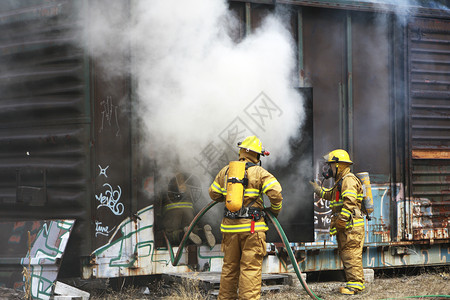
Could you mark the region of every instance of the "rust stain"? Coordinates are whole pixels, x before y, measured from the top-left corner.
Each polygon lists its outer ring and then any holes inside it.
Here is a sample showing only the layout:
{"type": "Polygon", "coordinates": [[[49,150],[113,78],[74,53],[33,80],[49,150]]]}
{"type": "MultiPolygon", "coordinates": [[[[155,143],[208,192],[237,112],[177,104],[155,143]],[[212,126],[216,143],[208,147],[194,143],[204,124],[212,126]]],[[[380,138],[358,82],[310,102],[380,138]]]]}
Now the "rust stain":
{"type": "Polygon", "coordinates": [[[417,159],[450,159],[450,149],[415,149],[417,150],[412,150],[412,158],[417,159]]]}

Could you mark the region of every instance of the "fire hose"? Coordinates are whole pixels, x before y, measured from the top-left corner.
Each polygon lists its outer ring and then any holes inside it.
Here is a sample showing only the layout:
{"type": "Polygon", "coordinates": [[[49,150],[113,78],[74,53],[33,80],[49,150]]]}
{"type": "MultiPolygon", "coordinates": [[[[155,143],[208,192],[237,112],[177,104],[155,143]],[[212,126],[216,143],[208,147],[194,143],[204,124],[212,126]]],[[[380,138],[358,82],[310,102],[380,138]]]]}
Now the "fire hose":
{"type": "MultiPolygon", "coordinates": [[[[321,299],[312,292],[309,288],[302,276],[296,259],[290,247],[290,244],[285,233],[277,219],[270,211],[271,210],[266,210],[266,214],[274,225],[286,249],[297,276],[300,281],[302,286],[308,295],[313,299],[321,299]]],[[[164,237],[170,254],[170,258],[173,266],[177,266],[179,262],[182,255],[182,251],[186,244],[189,236],[195,226],[202,216],[218,202],[212,201],[202,209],[193,219],[187,230],[186,230],[178,248],[176,255],[174,255],[172,247],[165,233],[164,232],[164,237]]]]}

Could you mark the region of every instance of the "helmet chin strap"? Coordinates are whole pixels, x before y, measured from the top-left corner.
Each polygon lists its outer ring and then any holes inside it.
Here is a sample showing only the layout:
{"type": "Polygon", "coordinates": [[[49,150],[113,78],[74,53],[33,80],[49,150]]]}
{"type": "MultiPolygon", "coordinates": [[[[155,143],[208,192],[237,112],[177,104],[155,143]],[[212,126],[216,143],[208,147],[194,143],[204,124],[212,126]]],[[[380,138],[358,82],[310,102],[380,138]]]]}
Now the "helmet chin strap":
{"type": "Polygon", "coordinates": [[[336,166],[335,170],[336,168],[335,173],[335,181],[337,181],[338,172],[339,164],[340,163],[336,162],[336,166]]]}

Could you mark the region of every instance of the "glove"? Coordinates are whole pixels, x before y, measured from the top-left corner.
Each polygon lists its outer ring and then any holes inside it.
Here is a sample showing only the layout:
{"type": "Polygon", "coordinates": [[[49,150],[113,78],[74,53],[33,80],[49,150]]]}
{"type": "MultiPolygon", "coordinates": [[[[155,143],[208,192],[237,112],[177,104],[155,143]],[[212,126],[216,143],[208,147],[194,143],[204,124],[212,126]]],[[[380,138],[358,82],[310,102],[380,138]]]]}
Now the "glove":
{"type": "Polygon", "coordinates": [[[313,188],[315,193],[318,195],[320,195],[322,189],[321,188],[316,182],[310,181],[309,183],[311,184],[313,188]]]}
{"type": "Polygon", "coordinates": [[[277,214],[275,214],[268,208],[264,209],[264,210],[266,214],[264,217],[264,220],[268,223],[272,223],[271,219],[270,218],[267,214],[268,214],[268,210],[269,211],[276,217],[277,217],[277,214]]]}
{"type": "Polygon", "coordinates": [[[342,219],[338,218],[337,220],[336,218],[335,224],[336,230],[340,231],[344,231],[345,230],[347,221],[346,221],[342,219]]]}
{"type": "Polygon", "coordinates": [[[270,212],[277,218],[279,213],[279,211],[275,212],[271,209],[270,208],[270,212]]]}

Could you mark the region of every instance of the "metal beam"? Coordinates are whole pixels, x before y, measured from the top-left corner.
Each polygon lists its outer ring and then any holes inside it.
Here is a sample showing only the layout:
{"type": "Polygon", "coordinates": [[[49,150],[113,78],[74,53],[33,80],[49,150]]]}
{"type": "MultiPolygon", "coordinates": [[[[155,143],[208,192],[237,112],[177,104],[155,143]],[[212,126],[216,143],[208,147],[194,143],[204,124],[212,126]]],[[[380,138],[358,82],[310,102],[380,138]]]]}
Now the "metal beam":
{"type": "Polygon", "coordinates": [[[298,39],[297,45],[298,53],[298,66],[299,82],[299,86],[301,87],[305,87],[305,78],[304,63],[304,59],[303,38],[303,13],[302,8],[299,8],[297,15],[297,27],[298,33],[297,31],[298,39]]]}
{"type": "Polygon", "coordinates": [[[247,36],[251,34],[251,3],[247,3],[249,2],[245,3],[245,21],[246,25],[245,30],[245,36],[247,36]]]}
{"type": "Polygon", "coordinates": [[[347,126],[348,126],[347,130],[348,134],[347,148],[349,152],[350,157],[353,157],[353,138],[354,134],[353,127],[353,95],[352,60],[352,25],[351,12],[347,12],[346,17],[346,44],[347,54],[346,58],[347,62],[347,116],[348,122],[347,126]]]}

